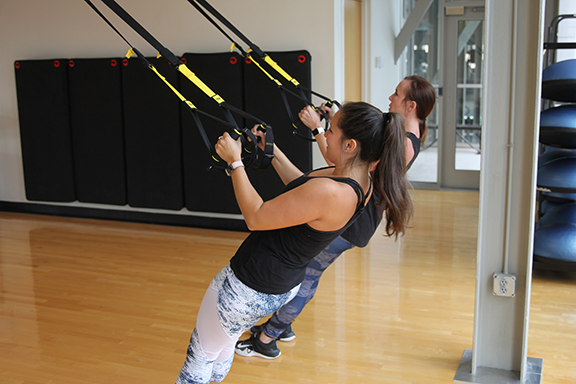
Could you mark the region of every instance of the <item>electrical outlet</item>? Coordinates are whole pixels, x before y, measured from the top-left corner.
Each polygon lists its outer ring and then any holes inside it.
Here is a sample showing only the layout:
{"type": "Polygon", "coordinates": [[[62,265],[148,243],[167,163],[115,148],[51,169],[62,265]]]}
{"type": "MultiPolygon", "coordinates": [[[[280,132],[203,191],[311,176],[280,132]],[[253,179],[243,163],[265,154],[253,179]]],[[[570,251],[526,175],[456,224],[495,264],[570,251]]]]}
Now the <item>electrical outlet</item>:
{"type": "Polygon", "coordinates": [[[516,276],[504,274],[496,273],[493,276],[493,294],[497,296],[508,297],[515,297],[515,286],[516,276]]]}

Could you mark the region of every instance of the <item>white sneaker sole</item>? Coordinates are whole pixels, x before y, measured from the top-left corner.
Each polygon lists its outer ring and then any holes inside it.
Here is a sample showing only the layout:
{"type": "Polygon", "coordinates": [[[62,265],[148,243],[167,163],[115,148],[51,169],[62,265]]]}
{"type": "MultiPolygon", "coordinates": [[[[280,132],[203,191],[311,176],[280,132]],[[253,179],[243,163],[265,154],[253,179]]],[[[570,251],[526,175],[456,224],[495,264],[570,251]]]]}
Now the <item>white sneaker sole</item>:
{"type": "Polygon", "coordinates": [[[291,336],[277,339],[280,341],[287,342],[294,340],[296,337],[296,335],[291,336]]]}

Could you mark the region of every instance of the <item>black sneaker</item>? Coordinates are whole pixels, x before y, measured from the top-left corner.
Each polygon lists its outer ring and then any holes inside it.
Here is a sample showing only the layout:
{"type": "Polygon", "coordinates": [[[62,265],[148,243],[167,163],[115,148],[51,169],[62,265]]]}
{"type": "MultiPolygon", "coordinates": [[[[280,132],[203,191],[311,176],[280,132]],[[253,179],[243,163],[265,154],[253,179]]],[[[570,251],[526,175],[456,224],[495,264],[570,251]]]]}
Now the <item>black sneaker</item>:
{"type": "MultiPolygon", "coordinates": [[[[286,342],[294,340],[296,337],[295,333],[293,331],[291,324],[283,331],[283,333],[279,336],[278,340],[286,342]]],[[[250,330],[251,333],[254,334],[258,333],[264,330],[269,321],[268,319],[268,321],[262,324],[253,326],[250,330]]]]}
{"type": "Polygon", "coordinates": [[[275,340],[271,341],[268,345],[264,343],[259,340],[259,333],[251,335],[249,339],[243,341],[239,341],[236,343],[235,350],[236,354],[247,357],[259,357],[267,359],[274,359],[280,356],[281,352],[278,348],[275,340]]]}

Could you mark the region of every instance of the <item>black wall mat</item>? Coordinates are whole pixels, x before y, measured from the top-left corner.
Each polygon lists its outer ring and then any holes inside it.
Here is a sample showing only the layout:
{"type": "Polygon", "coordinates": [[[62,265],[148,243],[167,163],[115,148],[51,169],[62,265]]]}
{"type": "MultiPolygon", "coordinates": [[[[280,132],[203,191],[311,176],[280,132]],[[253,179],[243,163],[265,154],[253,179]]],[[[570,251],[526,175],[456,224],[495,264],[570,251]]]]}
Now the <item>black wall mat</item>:
{"type": "MultiPolygon", "coordinates": [[[[137,59],[106,59],[23,60],[15,63],[15,67],[26,195],[28,200],[58,202],[80,202],[173,210],[187,209],[194,212],[240,214],[230,179],[220,170],[205,171],[213,162],[188,109],[163,81],[137,59]]],[[[189,69],[230,104],[267,122],[273,127],[277,144],[303,172],[312,168],[312,143],[292,135],[291,123],[276,85],[257,68],[235,53],[196,54],[188,53],[183,56],[189,69]]],[[[218,105],[181,74],[169,66],[165,59],[149,58],[160,73],[200,110],[226,121],[225,115],[218,105]]],[[[308,88],[311,83],[310,55],[305,51],[271,52],[271,58],[308,88]]],[[[248,170],[252,183],[264,199],[272,199],[285,187],[271,166],[266,171],[248,170]]],[[[180,215],[169,215],[168,222],[246,230],[243,220],[207,218],[192,216],[180,219],[180,215]]],[[[222,133],[231,129],[207,117],[200,116],[212,147],[222,133]]],[[[294,118],[305,105],[304,101],[287,94],[294,118]]],[[[110,214],[102,210],[103,217],[135,217],[143,213],[130,212],[110,214]]],[[[239,127],[251,127],[256,123],[234,114],[239,127]]],[[[291,90],[292,85],[264,63],[267,70],[291,90]]],[[[50,214],[56,214],[69,208],[56,205],[50,214]]],[[[309,134],[309,130],[302,126],[301,133],[309,134]]]]}
{"type": "MultiPolygon", "coordinates": [[[[180,100],[153,71],[142,65],[139,59],[125,59],[122,68],[122,81],[125,139],[127,187],[129,205],[133,207],[154,208],[179,210],[184,207],[182,161],[182,148],[180,118],[180,100]]],[[[178,87],[179,72],[169,67],[165,59],[148,59],[173,86],[178,87]]]]}
{"type": "Polygon", "coordinates": [[[26,196],[28,200],[62,202],[70,202],[76,200],[74,182],[69,111],[67,66],[68,60],[25,60],[15,62],[15,70],[23,165],[26,196]]]}
{"type": "MultiPolygon", "coordinates": [[[[262,119],[273,127],[275,141],[278,146],[303,173],[312,169],[312,143],[292,134],[292,125],[280,93],[275,83],[266,76],[252,63],[244,63],[245,88],[245,111],[262,119]]],[[[270,57],[289,74],[296,79],[304,86],[309,88],[311,83],[311,57],[307,51],[293,51],[289,52],[269,52],[270,57]]],[[[250,179],[264,200],[268,200],[282,192],[284,185],[272,167],[266,170],[250,170],[250,179]]],[[[287,94],[293,117],[298,121],[298,112],[307,105],[301,100],[291,95],[287,94]]],[[[285,87],[295,91],[293,84],[288,84],[283,77],[265,64],[262,66],[275,78],[283,83],[285,87]]],[[[302,134],[309,134],[309,129],[302,124],[300,130],[302,134]]],[[[311,97],[308,92],[307,97],[311,97]]]]}
{"type": "Polygon", "coordinates": [[[122,94],[121,73],[122,59],[76,59],[68,61],[70,107],[76,193],[78,201],[82,202],[121,205],[127,205],[123,123],[122,114],[122,94]]]}
{"type": "MultiPolygon", "coordinates": [[[[234,194],[231,181],[222,171],[213,170],[205,171],[212,162],[210,153],[202,140],[188,107],[182,107],[182,118],[184,165],[185,197],[186,208],[191,211],[226,213],[236,214],[240,213],[234,194]]],[[[203,54],[187,53],[182,56],[188,68],[193,72],[210,88],[227,102],[237,108],[244,109],[243,96],[243,72],[242,59],[237,53],[225,53],[203,54]]],[[[199,109],[221,119],[226,120],[222,110],[215,101],[210,98],[190,81],[181,75],[180,81],[182,94],[199,109]]],[[[213,148],[218,138],[225,131],[231,129],[209,118],[201,116],[202,124],[213,148]]],[[[241,116],[233,115],[240,129],[244,127],[244,120],[241,116]]]]}

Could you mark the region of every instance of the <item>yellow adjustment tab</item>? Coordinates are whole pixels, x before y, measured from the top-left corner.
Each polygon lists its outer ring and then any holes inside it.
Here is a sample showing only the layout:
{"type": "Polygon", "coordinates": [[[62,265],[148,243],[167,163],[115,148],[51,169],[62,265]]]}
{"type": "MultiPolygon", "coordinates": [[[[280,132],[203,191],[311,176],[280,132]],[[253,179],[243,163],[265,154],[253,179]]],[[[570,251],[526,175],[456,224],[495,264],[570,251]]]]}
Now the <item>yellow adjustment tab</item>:
{"type": "Polygon", "coordinates": [[[215,94],[212,98],[219,104],[221,104],[225,102],[225,101],[222,97],[217,94],[215,94]]]}
{"type": "Polygon", "coordinates": [[[158,53],[156,57],[158,59],[163,56],[159,53],[158,53]]]}
{"type": "Polygon", "coordinates": [[[224,100],[214,92],[204,83],[191,71],[184,64],[180,64],[177,68],[179,72],[180,72],[208,96],[215,99],[220,105],[224,100]]]}
{"type": "Polygon", "coordinates": [[[275,61],[270,58],[270,56],[266,55],[263,59],[272,67],[286,79],[291,82],[296,86],[299,86],[299,82],[295,79],[292,77],[278,65],[275,61]]]}
{"type": "Polygon", "coordinates": [[[236,46],[234,42],[233,42],[230,49],[230,52],[233,52],[236,46]]]}
{"type": "Polygon", "coordinates": [[[197,109],[197,108],[193,103],[188,100],[184,100],[185,103],[192,109],[197,109]]]}
{"type": "Polygon", "coordinates": [[[132,57],[132,55],[133,57],[135,53],[133,49],[132,48],[127,52],[126,57],[127,59],[128,57],[128,59],[132,57]]]}

